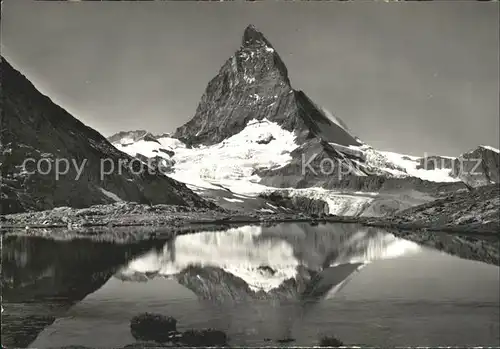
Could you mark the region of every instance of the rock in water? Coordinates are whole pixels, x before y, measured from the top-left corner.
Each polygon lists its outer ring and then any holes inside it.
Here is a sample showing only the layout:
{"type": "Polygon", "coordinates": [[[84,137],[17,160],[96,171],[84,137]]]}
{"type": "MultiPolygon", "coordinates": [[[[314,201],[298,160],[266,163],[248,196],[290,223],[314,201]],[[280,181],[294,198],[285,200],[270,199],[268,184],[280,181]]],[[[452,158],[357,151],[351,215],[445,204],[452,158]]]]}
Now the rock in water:
{"type": "Polygon", "coordinates": [[[2,82],[0,151],[1,175],[1,210],[3,214],[37,210],[51,209],[58,206],[69,206],[79,208],[87,207],[96,204],[105,204],[123,200],[147,204],[170,204],[210,208],[216,206],[202,199],[183,184],[154,171],[148,171],[149,167],[138,160],[132,162],[132,157],[119,151],[108,142],[101,134],[79,121],[38,91],[22,74],[15,69],[2,56],[1,67],[2,82]],[[56,177],[56,163],[59,163],[59,178],[56,177]],[[24,168],[23,164],[26,159],[32,159],[24,168]],[[36,169],[36,164],[40,164],[41,171],[36,169]]]}
{"type": "Polygon", "coordinates": [[[319,346],[324,347],[337,347],[344,346],[344,345],[341,341],[334,337],[328,336],[324,336],[326,337],[321,338],[319,345],[319,346]]]}
{"type": "Polygon", "coordinates": [[[171,317],[167,317],[159,314],[144,313],[134,317],[131,321],[130,326],[131,332],[134,338],[138,340],[150,340],[158,342],[165,342],[170,341],[173,336],[176,332],[176,328],[177,320],[171,317]]]}
{"type": "Polygon", "coordinates": [[[191,330],[185,331],[182,335],[181,341],[183,345],[197,347],[204,346],[202,347],[217,346],[223,346],[227,345],[227,335],[223,332],[218,330],[212,329],[205,329],[201,330],[191,330]]]}

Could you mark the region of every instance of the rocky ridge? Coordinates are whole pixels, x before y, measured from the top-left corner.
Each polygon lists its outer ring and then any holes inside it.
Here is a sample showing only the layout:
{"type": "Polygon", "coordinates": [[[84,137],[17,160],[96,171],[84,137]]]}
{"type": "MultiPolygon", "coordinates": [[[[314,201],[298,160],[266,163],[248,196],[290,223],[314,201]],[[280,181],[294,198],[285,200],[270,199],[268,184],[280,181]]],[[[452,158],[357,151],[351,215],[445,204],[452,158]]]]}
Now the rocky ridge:
{"type": "Polygon", "coordinates": [[[97,204],[106,204],[124,200],[148,204],[170,204],[215,209],[215,205],[202,199],[183,184],[153,171],[146,165],[119,151],[97,132],[82,123],[37,90],[25,77],[2,58],[1,62],[2,84],[2,107],[0,156],[1,170],[1,210],[3,214],[21,212],[31,210],[45,210],[60,206],[67,206],[82,208],[97,204]],[[26,159],[31,159],[30,163],[23,165],[26,159]],[[60,165],[58,173],[56,165],[60,165]]]}
{"type": "Polygon", "coordinates": [[[398,212],[390,216],[372,221],[368,220],[368,224],[380,226],[395,227],[406,227],[412,229],[441,230],[445,231],[449,230],[469,232],[478,232],[497,233],[500,229],[500,187],[497,183],[492,185],[484,186],[468,191],[462,191],[456,192],[439,199],[398,212]]]}
{"type": "Polygon", "coordinates": [[[157,142],[156,137],[147,131],[145,130],[137,130],[133,131],[122,131],[115,134],[107,138],[110,143],[121,142],[125,145],[142,140],[148,141],[157,142]],[[124,140],[128,140],[125,143],[124,140]]]}
{"type": "Polygon", "coordinates": [[[487,146],[480,146],[475,149],[469,151],[459,156],[458,158],[453,160],[452,167],[452,172],[454,176],[461,179],[465,183],[473,187],[477,187],[500,182],[500,153],[497,149],[487,146]]]}

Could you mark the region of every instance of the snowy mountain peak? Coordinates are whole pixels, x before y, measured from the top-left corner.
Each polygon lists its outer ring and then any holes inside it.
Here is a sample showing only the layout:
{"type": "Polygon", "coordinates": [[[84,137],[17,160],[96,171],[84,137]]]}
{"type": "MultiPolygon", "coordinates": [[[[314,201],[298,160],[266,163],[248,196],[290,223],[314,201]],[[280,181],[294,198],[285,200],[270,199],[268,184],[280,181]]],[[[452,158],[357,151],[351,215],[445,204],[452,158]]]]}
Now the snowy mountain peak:
{"type": "Polygon", "coordinates": [[[128,145],[141,140],[157,142],[156,137],[149,132],[145,130],[135,130],[131,131],[122,131],[115,134],[107,138],[110,143],[117,143],[125,145],[128,145]]]}
{"type": "Polygon", "coordinates": [[[171,133],[168,132],[164,133],[155,135],[153,136],[157,139],[164,138],[170,138],[172,136],[171,133]]]}
{"type": "Polygon", "coordinates": [[[231,58],[231,67],[237,72],[243,72],[245,82],[258,84],[263,80],[278,80],[285,85],[290,85],[287,68],[272,45],[255,26],[249,25],[245,30],[242,39],[242,45],[238,51],[231,58]],[[262,62],[259,65],[258,61],[262,62]]]}
{"type": "Polygon", "coordinates": [[[223,65],[216,76],[209,82],[194,116],[190,121],[177,129],[173,136],[193,145],[214,145],[242,131],[251,119],[261,120],[266,119],[277,124],[287,131],[296,133],[299,145],[309,139],[317,137],[329,142],[333,142],[344,145],[360,145],[357,140],[337,122],[328,118],[325,114],[304,92],[293,89],[289,80],[287,68],[277,52],[259,30],[250,24],[245,30],[243,36],[243,45],[223,65]]]}
{"type": "Polygon", "coordinates": [[[272,48],[272,46],[269,42],[259,30],[252,24],[250,24],[245,28],[242,40],[242,45],[244,46],[255,45],[255,44],[260,45],[264,44],[265,45],[271,48],[272,48]]]}

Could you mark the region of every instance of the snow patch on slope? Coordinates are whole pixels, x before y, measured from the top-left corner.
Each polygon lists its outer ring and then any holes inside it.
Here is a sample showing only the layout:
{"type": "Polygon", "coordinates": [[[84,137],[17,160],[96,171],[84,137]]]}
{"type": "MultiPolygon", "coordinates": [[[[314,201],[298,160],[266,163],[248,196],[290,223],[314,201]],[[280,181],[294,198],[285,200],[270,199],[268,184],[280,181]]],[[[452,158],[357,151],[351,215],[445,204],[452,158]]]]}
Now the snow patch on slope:
{"type": "Polygon", "coordinates": [[[122,145],[126,145],[134,143],[134,139],[133,139],[129,137],[125,137],[120,140],[120,144],[122,145]]]}
{"type": "Polygon", "coordinates": [[[278,124],[264,120],[259,121],[255,120],[248,123],[246,127],[239,133],[216,145],[193,148],[175,148],[175,172],[170,176],[185,183],[197,185],[213,182],[217,183],[223,182],[226,187],[226,181],[237,180],[244,180],[256,182],[260,179],[252,174],[258,168],[280,168],[291,161],[290,152],[297,148],[294,134],[283,129],[278,124]],[[270,135],[274,136],[267,145],[258,142],[270,135]]]}
{"type": "Polygon", "coordinates": [[[457,178],[452,177],[450,169],[436,169],[432,170],[420,169],[416,169],[419,164],[419,157],[411,156],[392,152],[384,151],[380,151],[381,155],[382,154],[393,163],[405,169],[407,174],[411,176],[419,178],[425,180],[436,182],[457,182],[461,180],[457,178]]]}
{"type": "Polygon", "coordinates": [[[417,169],[419,162],[419,158],[396,153],[381,151],[376,150],[370,146],[365,144],[358,146],[350,145],[346,147],[335,143],[329,144],[337,150],[342,153],[362,159],[362,161],[353,159],[352,162],[356,165],[356,169],[362,170],[365,175],[379,175],[398,178],[403,178],[412,176],[426,180],[438,182],[444,182],[457,181],[457,179],[452,177],[449,170],[438,169],[434,170],[417,169]]]}
{"type": "MultiPolygon", "coordinates": [[[[221,195],[221,190],[244,195],[246,199],[255,198],[263,192],[271,190],[280,190],[259,184],[260,178],[254,174],[257,169],[281,168],[292,160],[290,153],[298,147],[294,133],[285,130],[276,123],[265,120],[251,120],[241,132],[215,145],[190,148],[180,140],[168,137],[159,137],[157,142],[143,139],[125,146],[123,141],[113,144],[120,150],[134,156],[141,154],[149,158],[158,156],[170,161],[172,171],[167,175],[186,184],[190,189],[202,196],[221,195]]],[[[417,169],[420,158],[396,153],[375,150],[370,146],[361,142],[359,146],[346,146],[330,143],[338,152],[344,155],[345,161],[353,166],[354,174],[364,177],[368,174],[397,177],[402,178],[412,176],[426,180],[438,182],[454,182],[460,180],[451,176],[449,170],[443,169],[429,170],[417,169]]],[[[294,194],[325,201],[329,204],[331,214],[340,215],[359,215],[376,198],[376,194],[352,195],[315,188],[305,189],[286,189],[294,194]]],[[[345,125],[339,118],[331,121],[346,129],[345,125]]],[[[329,118],[333,117],[330,112],[325,111],[329,118]]],[[[269,207],[259,207],[270,212],[269,207]]],[[[231,198],[223,200],[230,202],[231,198]]]]}
{"type": "Polygon", "coordinates": [[[123,200],[117,195],[111,192],[106,190],[103,188],[99,187],[100,190],[104,195],[113,200],[116,202],[123,202],[123,200]]]}
{"type": "Polygon", "coordinates": [[[497,153],[500,153],[500,150],[490,146],[484,145],[480,145],[481,148],[482,146],[482,148],[490,150],[497,153]]]}
{"type": "Polygon", "coordinates": [[[156,142],[144,140],[139,140],[139,141],[128,143],[117,143],[113,144],[117,149],[130,155],[134,157],[138,154],[144,155],[149,158],[152,158],[156,156],[161,156],[161,152],[159,151],[160,145],[156,142]]]}
{"type": "MultiPolygon", "coordinates": [[[[217,184],[224,183],[224,187],[233,186],[246,187],[241,193],[247,193],[249,185],[257,189],[256,182],[261,179],[253,175],[255,170],[261,168],[278,168],[287,164],[291,159],[290,152],[297,148],[294,134],[283,129],[276,123],[264,120],[251,120],[242,131],[218,144],[210,146],[204,146],[189,148],[179,140],[167,137],[158,138],[158,142],[141,140],[132,144],[125,146],[119,143],[113,144],[120,150],[132,156],[139,154],[149,157],[159,156],[171,160],[170,156],[159,149],[162,148],[174,152],[175,165],[174,170],[169,176],[190,186],[194,189],[222,189],[217,184]],[[262,143],[262,139],[270,139],[266,144],[262,143]]],[[[261,192],[260,187],[257,192],[261,192]]]]}
{"type": "MultiPolygon", "coordinates": [[[[264,119],[250,121],[241,132],[216,145],[189,148],[179,140],[167,137],[158,138],[158,142],[142,140],[127,146],[115,144],[117,148],[133,156],[138,153],[148,157],[158,156],[171,160],[168,154],[159,150],[163,148],[173,152],[175,163],[172,173],[167,174],[172,178],[187,184],[189,188],[202,196],[208,190],[225,190],[244,195],[246,199],[256,197],[263,192],[277,188],[272,188],[259,184],[260,178],[253,174],[256,169],[263,168],[278,168],[288,164],[291,159],[290,153],[298,147],[295,141],[295,135],[283,129],[277,124],[264,119]]],[[[329,205],[331,214],[340,215],[355,215],[360,214],[362,209],[374,199],[368,196],[363,197],[337,193],[319,188],[309,188],[307,189],[289,189],[293,194],[326,201],[329,205]]],[[[357,153],[363,153],[369,146],[362,146],[358,149],[342,148],[346,151],[350,150],[357,153]]],[[[271,208],[263,207],[261,211],[271,212],[271,208]]]]}
{"type": "MultiPolygon", "coordinates": [[[[431,170],[423,169],[418,169],[417,167],[421,158],[413,156],[385,151],[379,151],[374,149],[370,146],[365,144],[358,146],[349,145],[349,150],[345,151],[342,146],[335,144],[331,144],[335,149],[348,154],[357,156],[364,159],[364,163],[354,160],[366,173],[373,175],[386,175],[398,178],[410,177],[414,177],[429,181],[438,182],[456,182],[461,180],[452,176],[450,169],[437,169],[431,170]]],[[[440,157],[446,158],[445,155],[440,157]]],[[[447,158],[453,159],[452,156],[447,158]]]]}

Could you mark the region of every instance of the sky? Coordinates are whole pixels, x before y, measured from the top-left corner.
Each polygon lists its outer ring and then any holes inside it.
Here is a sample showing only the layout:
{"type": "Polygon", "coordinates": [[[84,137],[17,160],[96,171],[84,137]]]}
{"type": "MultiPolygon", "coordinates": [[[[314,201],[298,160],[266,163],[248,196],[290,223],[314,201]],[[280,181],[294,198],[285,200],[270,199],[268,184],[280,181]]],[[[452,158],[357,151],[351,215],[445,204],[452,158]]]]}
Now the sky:
{"type": "Polygon", "coordinates": [[[1,54],[33,82],[35,86],[80,120],[108,137],[118,131],[144,129],[156,134],[173,131],[193,117],[204,90],[223,64],[239,47],[244,28],[253,23],[272,44],[287,66],[292,85],[344,121],[356,136],[378,149],[421,156],[426,153],[456,156],[483,143],[499,148],[499,3],[442,1],[425,3],[341,2],[193,2],[189,1],[155,2],[71,2],[16,0],[2,0],[1,54]]]}

